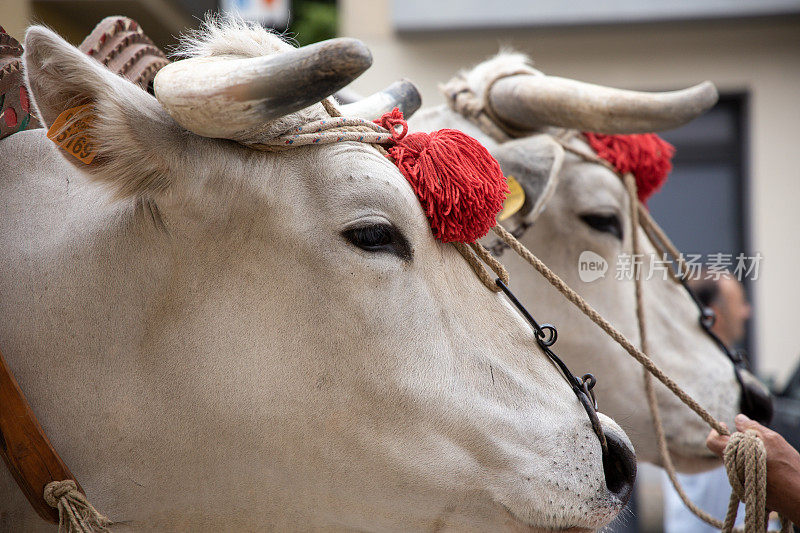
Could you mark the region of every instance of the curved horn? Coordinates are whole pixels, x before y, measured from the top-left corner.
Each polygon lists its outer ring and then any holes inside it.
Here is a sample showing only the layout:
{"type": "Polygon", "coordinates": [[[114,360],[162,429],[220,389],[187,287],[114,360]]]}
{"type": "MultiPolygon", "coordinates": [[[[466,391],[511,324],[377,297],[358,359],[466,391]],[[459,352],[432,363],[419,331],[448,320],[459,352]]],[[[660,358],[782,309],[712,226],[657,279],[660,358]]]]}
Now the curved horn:
{"type": "Polygon", "coordinates": [[[557,77],[524,75],[503,78],[494,84],[489,95],[491,106],[500,119],[517,128],[531,130],[547,126],[555,126],[609,134],[654,132],[674,128],[689,122],[712,107],[718,101],[718,93],[713,83],[707,81],[687,89],[669,92],[651,93],[617,89],[557,77]]]}
{"type": "Polygon", "coordinates": [[[344,105],[354,103],[361,100],[363,97],[362,95],[353,90],[348,87],[346,87],[334,93],[334,96],[340,105],[344,105]]]}
{"type": "Polygon", "coordinates": [[[404,79],[393,83],[381,91],[355,102],[340,106],[340,110],[344,116],[353,116],[369,120],[380,118],[383,114],[389,112],[397,106],[406,120],[421,107],[421,94],[414,84],[404,79]]]}
{"type": "Polygon", "coordinates": [[[270,56],[235,59],[216,57],[192,58],[175,62],[160,70],[154,81],[154,91],[157,99],[181,126],[201,136],[221,138],[236,138],[237,134],[317,103],[348,84],[371,66],[372,58],[367,47],[360,41],[348,38],[337,38],[270,56]]]}

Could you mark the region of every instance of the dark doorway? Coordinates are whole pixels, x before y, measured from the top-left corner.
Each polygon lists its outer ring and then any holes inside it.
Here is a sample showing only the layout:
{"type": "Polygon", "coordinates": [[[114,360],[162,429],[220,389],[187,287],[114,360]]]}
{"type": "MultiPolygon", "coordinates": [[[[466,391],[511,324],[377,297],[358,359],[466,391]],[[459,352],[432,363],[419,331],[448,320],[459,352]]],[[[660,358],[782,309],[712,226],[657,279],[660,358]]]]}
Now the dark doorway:
{"type": "MultiPolygon", "coordinates": [[[[719,103],[709,112],[683,127],[660,134],[675,147],[674,168],[666,184],[649,201],[650,210],[679,249],[686,254],[701,254],[701,263],[706,266],[713,263],[724,264],[733,272],[737,265],[737,256],[744,253],[748,267],[758,262],[749,242],[748,191],[745,169],[745,129],[746,95],[727,95],[721,97],[719,103]]],[[[752,351],[751,332],[749,328],[743,347],[749,354],[752,365],[756,366],[752,351]]],[[[752,289],[750,276],[745,276],[743,282],[748,292],[752,289]]]]}
{"type": "MultiPolygon", "coordinates": [[[[734,271],[737,254],[752,255],[748,239],[747,181],[745,175],[745,131],[746,95],[727,95],[721,97],[719,103],[709,112],[683,127],[658,134],[677,148],[673,162],[673,170],[663,188],[649,200],[649,207],[653,215],[683,254],[701,254],[701,264],[708,265],[710,254],[724,254],[723,259],[730,255],[730,270],[734,271]]],[[[606,530],[612,533],[636,532],[640,530],[635,497],[627,509],[606,530]]],[[[749,351],[751,334],[748,334],[743,347],[749,351]]],[[[748,282],[745,278],[744,283],[749,292],[748,282]]]]}

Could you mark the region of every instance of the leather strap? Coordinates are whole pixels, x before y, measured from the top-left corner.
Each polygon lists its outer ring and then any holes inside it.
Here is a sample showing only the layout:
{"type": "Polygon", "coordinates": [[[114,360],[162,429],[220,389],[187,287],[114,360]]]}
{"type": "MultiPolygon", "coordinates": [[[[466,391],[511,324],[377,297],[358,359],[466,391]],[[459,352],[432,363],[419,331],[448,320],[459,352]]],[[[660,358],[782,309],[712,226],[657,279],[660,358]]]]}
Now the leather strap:
{"type": "MultiPolygon", "coordinates": [[[[53,447],[44,432],[5,360],[0,352],[0,455],[20,488],[32,506],[43,519],[56,524],[59,522],[59,511],[44,500],[44,486],[51,482],[75,478],[53,447]]],[[[83,492],[79,484],[78,489],[83,492]]]]}
{"type": "MultiPolygon", "coordinates": [[[[44,487],[54,481],[74,480],[80,493],[85,493],[49,441],[5,360],[0,352],[0,455],[20,488],[39,516],[49,522],[59,524],[59,511],[44,500],[44,487]]],[[[106,17],[81,44],[80,49],[117,73],[140,85],[145,91],[149,88],[157,71],[169,62],[163,52],[152,43],[135,21],[125,17],[106,17]]],[[[6,121],[0,122],[0,138],[22,129],[39,127],[38,120],[28,112],[27,92],[23,85],[21,60],[22,46],[0,27],[0,112],[10,109],[18,117],[29,116],[23,126],[6,127],[6,121]],[[20,102],[24,94],[25,106],[20,102]]]]}

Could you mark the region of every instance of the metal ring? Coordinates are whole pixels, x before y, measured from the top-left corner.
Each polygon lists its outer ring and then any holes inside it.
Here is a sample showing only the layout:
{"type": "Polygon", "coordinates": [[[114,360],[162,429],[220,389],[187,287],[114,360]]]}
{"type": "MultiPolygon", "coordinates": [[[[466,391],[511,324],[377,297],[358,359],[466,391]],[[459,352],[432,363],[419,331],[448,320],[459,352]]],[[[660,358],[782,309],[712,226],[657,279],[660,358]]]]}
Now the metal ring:
{"type": "Polygon", "coordinates": [[[591,373],[587,373],[582,376],[579,380],[581,385],[581,388],[585,394],[591,398],[595,410],[598,410],[598,405],[593,389],[597,383],[597,379],[591,373]]]}
{"type": "Polygon", "coordinates": [[[554,325],[548,324],[542,324],[539,329],[536,333],[539,338],[541,343],[546,346],[552,346],[557,340],[558,333],[554,325]]]}
{"type": "Polygon", "coordinates": [[[716,316],[714,311],[709,307],[702,307],[700,320],[703,327],[711,329],[716,321],[716,316]]]}

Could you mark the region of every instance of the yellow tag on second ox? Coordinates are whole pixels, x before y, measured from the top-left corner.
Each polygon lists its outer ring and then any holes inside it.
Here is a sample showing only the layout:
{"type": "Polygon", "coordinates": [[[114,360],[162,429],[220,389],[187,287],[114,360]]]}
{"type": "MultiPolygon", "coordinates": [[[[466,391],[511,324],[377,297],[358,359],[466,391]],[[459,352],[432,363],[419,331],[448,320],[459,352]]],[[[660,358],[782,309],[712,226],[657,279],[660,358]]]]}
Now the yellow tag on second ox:
{"type": "Polygon", "coordinates": [[[516,179],[509,175],[507,178],[507,184],[510,191],[504,202],[503,208],[497,216],[497,220],[501,222],[509,218],[521,209],[525,201],[525,193],[523,189],[516,179]]]}
{"type": "Polygon", "coordinates": [[[69,154],[88,165],[92,162],[97,152],[97,147],[87,131],[94,119],[91,103],[71,108],[59,114],[47,132],[47,137],[69,154]]]}

